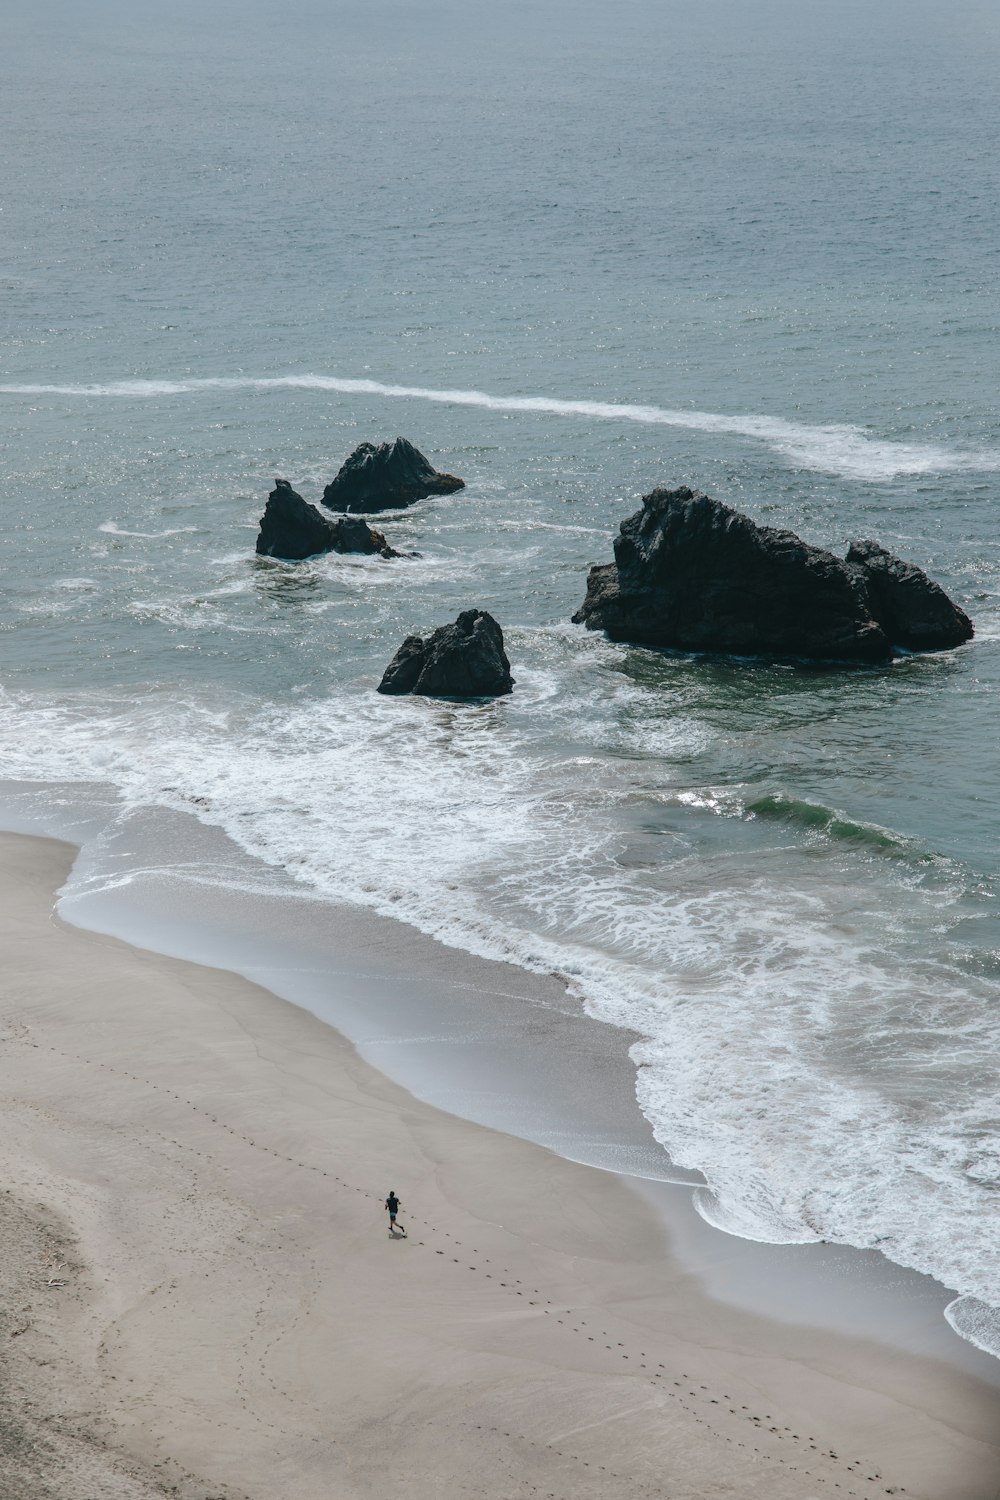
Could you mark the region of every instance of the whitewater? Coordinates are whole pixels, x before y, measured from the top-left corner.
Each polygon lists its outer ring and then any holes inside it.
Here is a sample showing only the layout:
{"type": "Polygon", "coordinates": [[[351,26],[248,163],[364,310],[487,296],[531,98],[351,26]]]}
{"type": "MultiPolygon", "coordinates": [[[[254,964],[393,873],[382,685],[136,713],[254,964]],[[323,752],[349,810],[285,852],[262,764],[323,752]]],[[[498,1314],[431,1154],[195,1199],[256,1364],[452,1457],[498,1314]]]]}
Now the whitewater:
{"type": "Polygon", "coordinates": [[[415,400],[513,413],[534,413],[595,420],[681,428],[700,433],[732,435],[757,440],[793,466],[869,481],[890,480],[901,475],[945,474],[952,472],[988,473],[1000,470],[1000,448],[963,449],[879,439],[850,424],[809,425],[751,415],[729,416],[709,412],[672,410],[650,405],[561,399],[545,396],[500,396],[472,390],[436,390],[331,376],[304,374],[279,377],[219,377],[182,381],[163,379],[122,380],[90,385],[0,385],[0,395],[143,399],[189,394],[204,390],[233,391],[262,391],[290,389],[415,400]]]}

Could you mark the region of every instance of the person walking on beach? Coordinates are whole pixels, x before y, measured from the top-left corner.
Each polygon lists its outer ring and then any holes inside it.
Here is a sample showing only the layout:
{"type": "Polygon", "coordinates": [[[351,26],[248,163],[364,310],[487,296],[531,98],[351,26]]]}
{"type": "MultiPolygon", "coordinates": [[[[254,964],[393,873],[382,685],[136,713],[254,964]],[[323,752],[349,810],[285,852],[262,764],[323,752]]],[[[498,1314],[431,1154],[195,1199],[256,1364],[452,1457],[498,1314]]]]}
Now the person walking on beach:
{"type": "Polygon", "coordinates": [[[397,1231],[406,1238],[406,1230],[401,1226],[397,1226],[396,1217],[400,1207],[400,1201],[392,1189],[385,1201],[385,1207],[389,1214],[389,1231],[391,1236],[397,1231]]]}

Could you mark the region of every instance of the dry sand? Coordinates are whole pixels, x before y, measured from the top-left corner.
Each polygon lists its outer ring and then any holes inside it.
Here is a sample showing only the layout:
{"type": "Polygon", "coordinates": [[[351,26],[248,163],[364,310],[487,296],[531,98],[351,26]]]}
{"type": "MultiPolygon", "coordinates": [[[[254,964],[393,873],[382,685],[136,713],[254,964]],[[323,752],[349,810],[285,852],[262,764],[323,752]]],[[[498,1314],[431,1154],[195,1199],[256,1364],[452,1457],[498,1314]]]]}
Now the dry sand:
{"type": "Polygon", "coordinates": [[[128,1500],[171,1493],[185,1500],[381,1500],[401,1489],[414,1500],[543,1496],[553,1500],[864,1497],[901,1493],[930,1500],[994,1500],[1000,1492],[1000,1393],[949,1367],[834,1334],[770,1322],[714,1303],[672,1260],[662,1224],[622,1180],[429,1108],[374,1071],[328,1026],[235,975],[155,956],[59,922],[52,903],[75,852],[61,843],[0,835],[4,977],[0,1032],[0,1500],[128,1500]],[[382,1202],[391,1186],[402,1196],[408,1238],[390,1238],[382,1202]]]}

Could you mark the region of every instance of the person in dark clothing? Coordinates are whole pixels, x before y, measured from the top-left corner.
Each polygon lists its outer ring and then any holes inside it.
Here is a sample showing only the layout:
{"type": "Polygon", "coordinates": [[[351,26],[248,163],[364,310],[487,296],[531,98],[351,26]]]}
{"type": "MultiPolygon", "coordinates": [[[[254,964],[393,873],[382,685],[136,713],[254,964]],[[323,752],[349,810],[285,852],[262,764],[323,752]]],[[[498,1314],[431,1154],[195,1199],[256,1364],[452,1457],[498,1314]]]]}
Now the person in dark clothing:
{"type": "Polygon", "coordinates": [[[385,1207],[389,1214],[389,1231],[391,1235],[397,1231],[405,1238],[407,1231],[397,1224],[396,1220],[400,1205],[400,1201],[392,1189],[385,1201],[385,1207]]]}

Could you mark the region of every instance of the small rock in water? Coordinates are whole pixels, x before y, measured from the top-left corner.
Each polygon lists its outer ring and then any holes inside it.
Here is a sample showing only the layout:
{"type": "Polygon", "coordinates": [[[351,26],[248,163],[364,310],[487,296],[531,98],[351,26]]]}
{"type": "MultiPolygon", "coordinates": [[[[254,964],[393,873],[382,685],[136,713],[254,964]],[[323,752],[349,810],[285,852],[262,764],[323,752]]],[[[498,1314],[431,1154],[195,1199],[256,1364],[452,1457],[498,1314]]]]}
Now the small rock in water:
{"type": "Polygon", "coordinates": [[[323,502],[328,508],[343,512],[364,513],[403,508],[427,496],[448,494],[463,488],[465,482],[456,476],[436,471],[423,454],[405,438],[398,437],[393,443],[382,443],[377,446],[366,442],[359,445],[345,462],[331,483],[324,488],[323,502]]]}
{"type": "Polygon", "coordinates": [[[258,554],[288,560],[299,560],[327,552],[373,554],[391,558],[400,556],[387,543],[385,537],[358,518],[343,517],[333,522],[294,491],[288,480],[276,479],[261,520],[256,549],[258,554]]]}
{"type": "Polygon", "coordinates": [[[427,696],[468,697],[498,696],[510,693],[514,684],[500,626],[490,614],[477,608],[461,612],[454,624],[439,627],[426,639],[416,636],[407,637],[386,670],[378,689],[381,694],[414,693],[427,696]]]}

